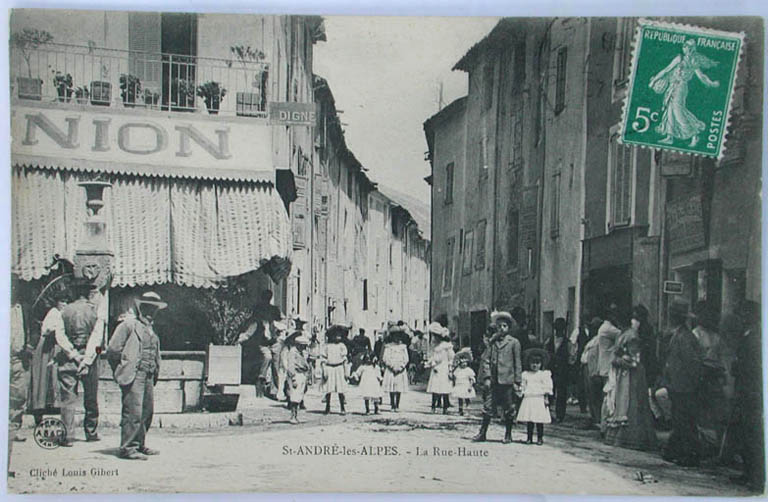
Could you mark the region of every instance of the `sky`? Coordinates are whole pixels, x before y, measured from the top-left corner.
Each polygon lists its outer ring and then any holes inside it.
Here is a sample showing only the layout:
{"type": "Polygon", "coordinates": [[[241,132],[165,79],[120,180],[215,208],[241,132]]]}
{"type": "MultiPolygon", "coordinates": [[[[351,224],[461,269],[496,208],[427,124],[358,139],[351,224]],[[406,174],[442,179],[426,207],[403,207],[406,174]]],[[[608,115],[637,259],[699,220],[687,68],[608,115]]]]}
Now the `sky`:
{"type": "Polygon", "coordinates": [[[429,163],[424,160],[427,146],[423,130],[423,122],[438,111],[438,82],[443,81],[443,102],[447,104],[467,93],[467,73],[450,70],[470,47],[481,40],[495,25],[499,18],[481,17],[369,17],[325,16],[327,42],[316,43],[314,50],[314,72],[328,81],[344,126],[347,145],[368,172],[371,179],[429,203],[429,185],[422,179],[430,174],[429,163]]]}

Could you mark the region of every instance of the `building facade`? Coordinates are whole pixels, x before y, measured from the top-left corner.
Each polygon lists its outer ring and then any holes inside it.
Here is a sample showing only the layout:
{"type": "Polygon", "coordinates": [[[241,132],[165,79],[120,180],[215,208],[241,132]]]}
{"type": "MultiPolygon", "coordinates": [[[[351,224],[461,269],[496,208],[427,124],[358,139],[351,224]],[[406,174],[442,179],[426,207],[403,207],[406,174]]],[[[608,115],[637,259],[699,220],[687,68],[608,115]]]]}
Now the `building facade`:
{"type": "Polygon", "coordinates": [[[762,109],[762,28],[760,23],[725,20],[675,19],[670,20],[730,31],[744,31],[749,41],[739,70],[726,156],[719,161],[625,146],[617,142],[623,104],[629,81],[632,42],[636,18],[544,18],[536,19],[504,19],[454,67],[468,73],[469,93],[427,120],[424,127],[430,156],[433,218],[432,319],[444,315],[464,345],[474,345],[485,330],[489,310],[525,307],[531,332],[542,340],[550,336],[554,319],[564,317],[572,330],[583,316],[600,316],[612,302],[628,315],[633,305],[646,305],[657,325],[665,325],[666,306],[678,293],[664,293],[668,281],[690,305],[706,299],[724,316],[744,300],[759,301],[760,239],[759,188],[762,138],[758,115],[749,111],[762,109]]]}

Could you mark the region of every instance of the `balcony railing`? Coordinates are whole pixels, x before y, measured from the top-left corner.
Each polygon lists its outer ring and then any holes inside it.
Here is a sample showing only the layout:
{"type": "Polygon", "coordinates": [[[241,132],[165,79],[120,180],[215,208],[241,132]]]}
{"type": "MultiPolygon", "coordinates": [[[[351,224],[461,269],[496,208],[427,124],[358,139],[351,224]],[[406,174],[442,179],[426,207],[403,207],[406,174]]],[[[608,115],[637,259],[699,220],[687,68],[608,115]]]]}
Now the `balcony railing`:
{"type": "Polygon", "coordinates": [[[269,88],[269,68],[268,63],[208,58],[184,55],[117,50],[90,46],[47,44],[35,50],[12,47],[10,62],[12,94],[20,99],[64,102],[84,105],[155,109],[159,110],[245,116],[266,117],[267,92],[269,88]]]}

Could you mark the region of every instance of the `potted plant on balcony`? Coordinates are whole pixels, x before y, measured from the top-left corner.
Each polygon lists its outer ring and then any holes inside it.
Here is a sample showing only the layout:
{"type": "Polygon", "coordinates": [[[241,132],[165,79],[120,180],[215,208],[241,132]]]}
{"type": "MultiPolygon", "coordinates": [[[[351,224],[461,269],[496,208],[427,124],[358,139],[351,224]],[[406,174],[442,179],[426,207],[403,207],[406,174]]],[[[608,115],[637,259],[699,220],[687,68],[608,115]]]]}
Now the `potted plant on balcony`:
{"type": "Polygon", "coordinates": [[[90,96],[90,92],[87,86],[78,86],[74,91],[75,97],[78,104],[87,104],[90,96]]]}
{"type": "Polygon", "coordinates": [[[73,80],[72,75],[68,73],[65,75],[58,71],[53,71],[54,74],[53,81],[54,86],[58,95],[58,100],[61,102],[69,102],[74,91],[73,86],[73,80]]]}
{"type": "Polygon", "coordinates": [[[189,112],[194,111],[195,86],[193,81],[181,78],[174,78],[171,83],[171,111],[185,111],[189,112]]]}
{"type": "Polygon", "coordinates": [[[209,81],[197,87],[197,96],[202,97],[208,110],[209,114],[213,115],[218,114],[220,106],[221,100],[225,97],[227,90],[221,86],[218,82],[213,81],[209,81]]]}
{"type": "MultiPolygon", "coordinates": [[[[230,52],[243,67],[245,80],[245,88],[252,87],[258,89],[260,92],[236,92],[236,105],[237,115],[248,116],[256,116],[263,115],[264,109],[264,97],[265,85],[264,78],[265,72],[263,68],[255,73],[250,80],[248,72],[250,63],[261,63],[267,58],[263,51],[246,46],[239,45],[230,47],[230,52]]],[[[227,65],[231,67],[232,62],[228,60],[227,65]]]]}
{"type": "Polygon", "coordinates": [[[25,28],[20,32],[13,33],[10,40],[11,46],[17,48],[27,65],[28,73],[28,77],[17,77],[19,98],[28,99],[40,100],[42,96],[42,88],[43,80],[38,77],[32,78],[31,61],[32,52],[40,47],[53,41],[53,36],[48,32],[44,30],[25,28]]]}
{"type": "Polygon", "coordinates": [[[137,102],[137,96],[139,96],[142,89],[141,80],[137,77],[130,74],[121,74],[119,81],[120,82],[121,96],[124,106],[128,108],[133,108],[137,102]]]}
{"type": "Polygon", "coordinates": [[[143,97],[145,105],[149,108],[156,108],[159,103],[160,99],[160,94],[149,89],[144,89],[144,95],[143,97]]]}

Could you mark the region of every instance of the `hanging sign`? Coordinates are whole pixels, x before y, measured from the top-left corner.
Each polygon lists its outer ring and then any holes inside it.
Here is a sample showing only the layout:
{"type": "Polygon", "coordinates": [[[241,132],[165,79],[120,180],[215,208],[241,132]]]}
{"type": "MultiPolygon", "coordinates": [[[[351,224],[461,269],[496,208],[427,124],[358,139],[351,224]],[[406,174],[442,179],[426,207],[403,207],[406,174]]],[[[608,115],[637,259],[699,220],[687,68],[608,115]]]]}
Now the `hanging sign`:
{"type": "Polygon", "coordinates": [[[316,124],[317,110],[317,103],[270,102],[269,105],[269,120],[272,125],[299,125],[312,126],[316,124]]]}

